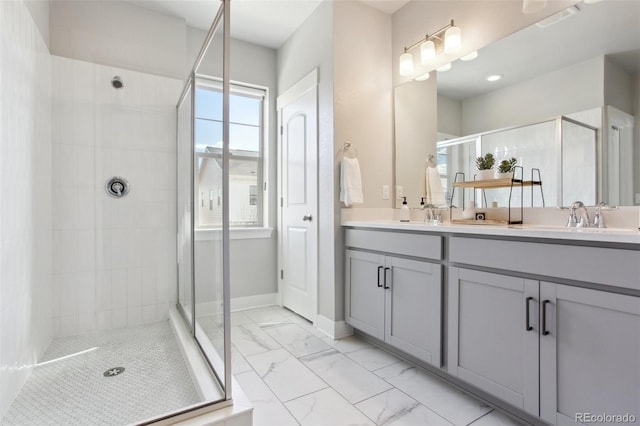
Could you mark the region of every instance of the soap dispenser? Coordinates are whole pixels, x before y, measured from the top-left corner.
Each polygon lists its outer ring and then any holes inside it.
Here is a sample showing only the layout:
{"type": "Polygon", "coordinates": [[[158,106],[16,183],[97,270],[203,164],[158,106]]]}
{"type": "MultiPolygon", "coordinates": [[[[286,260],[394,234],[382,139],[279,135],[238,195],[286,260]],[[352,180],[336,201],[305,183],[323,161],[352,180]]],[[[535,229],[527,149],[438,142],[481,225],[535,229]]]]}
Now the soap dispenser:
{"type": "Polygon", "coordinates": [[[406,199],[406,197],[403,197],[403,202],[401,207],[400,218],[400,222],[409,222],[410,220],[410,212],[406,199]]]}
{"type": "Polygon", "coordinates": [[[425,199],[423,196],[421,199],[420,205],[420,209],[423,210],[424,210],[426,206],[425,203],[425,199]]]}
{"type": "Polygon", "coordinates": [[[476,212],[475,207],[475,203],[471,200],[468,207],[464,208],[462,212],[462,219],[470,220],[471,219],[475,219],[475,214],[476,212]]]}

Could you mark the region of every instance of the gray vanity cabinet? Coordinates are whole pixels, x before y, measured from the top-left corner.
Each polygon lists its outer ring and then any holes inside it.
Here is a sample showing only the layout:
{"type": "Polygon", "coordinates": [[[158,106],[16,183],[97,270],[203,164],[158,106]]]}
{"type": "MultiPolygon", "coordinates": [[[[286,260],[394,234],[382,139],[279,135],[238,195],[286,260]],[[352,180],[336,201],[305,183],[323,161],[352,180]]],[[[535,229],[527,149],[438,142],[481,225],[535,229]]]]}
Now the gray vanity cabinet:
{"type": "Polygon", "coordinates": [[[613,293],[462,268],[450,267],[449,272],[449,313],[448,317],[449,343],[448,372],[554,425],[574,424],[578,413],[592,414],[627,415],[640,419],[640,297],[613,293]]]}
{"type": "MultiPolygon", "coordinates": [[[[612,293],[545,282],[541,282],[540,293],[545,311],[540,314],[546,319],[545,329],[541,329],[540,349],[541,418],[553,424],[573,424],[578,413],[582,413],[635,416],[636,422],[640,417],[640,297],[612,293]]],[[[624,421],[611,421],[607,423],[624,423],[624,421]]],[[[591,423],[583,417],[584,423],[591,423]]]]}
{"type": "Polygon", "coordinates": [[[448,350],[448,372],[507,402],[536,416],[539,410],[538,331],[538,282],[516,277],[453,267],[449,267],[448,350]]]}
{"type": "Polygon", "coordinates": [[[347,250],[345,267],[346,271],[346,291],[345,295],[346,309],[346,322],[355,328],[381,340],[384,340],[384,324],[385,292],[383,286],[383,279],[385,256],[378,254],[351,250],[347,250]]]}
{"type": "Polygon", "coordinates": [[[410,251],[415,257],[426,252],[439,256],[441,252],[441,240],[437,237],[416,238],[416,235],[398,234],[371,231],[347,230],[347,246],[357,249],[346,249],[345,278],[345,318],[347,323],[356,328],[428,363],[440,367],[442,362],[441,358],[442,272],[442,265],[424,260],[413,259],[395,255],[403,250],[410,251]],[[379,250],[386,241],[389,252],[377,253],[370,250],[379,250]],[[433,245],[432,252],[428,249],[433,245]]]}

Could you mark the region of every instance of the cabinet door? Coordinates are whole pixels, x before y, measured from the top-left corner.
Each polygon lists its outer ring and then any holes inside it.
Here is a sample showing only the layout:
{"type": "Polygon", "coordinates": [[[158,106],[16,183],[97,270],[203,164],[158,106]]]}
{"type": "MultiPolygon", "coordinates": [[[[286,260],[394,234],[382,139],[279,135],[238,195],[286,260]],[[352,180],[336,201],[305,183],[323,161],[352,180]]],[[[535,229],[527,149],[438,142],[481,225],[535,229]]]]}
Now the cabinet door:
{"type": "Polygon", "coordinates": [[[345,266],[345,311],[346,322],[352,326],[364,332],[382,340],[384,336],[384,289],[382,284],[384,269],[384,256],[370,253],[351,250],[347,250],[345,266]]]}
{"type": "Polygon", "coordinates": [[[538,352],[539,347],[538,324],[538,282],[510,276],[494,274],[452,267],[449,274],[448,313],[449,346],[448,359],[448,372],[534,415],[539,415],[538,352]],[[530,318],[525,318],[528,310],[530,318]]]}
{"type": "Polygon", "coordinates": [[[438,367],[441,367],[441,317],[442,295],[441,265],[420,261],[410,260],[387,256],[386,260],[385,277],[386,286],[385,317],[385,341],[410,354],[438,367]]]}
{"type": "MultiPolygon", "coordinates": [[[[546,320],[546,334],[542,331],[540,343],[541,418],[553,424],[574,424],[582,413],[634,416],[640,420],[640,297],[629,296],[557,284],[541,282],[541,298],[544,308],[540,316],[546,320]]],[[[608,423],[622,423],[622,421],[611,421],[608,423]]],[[[583,416],[584,423],[591,423],[583,416]]]]}

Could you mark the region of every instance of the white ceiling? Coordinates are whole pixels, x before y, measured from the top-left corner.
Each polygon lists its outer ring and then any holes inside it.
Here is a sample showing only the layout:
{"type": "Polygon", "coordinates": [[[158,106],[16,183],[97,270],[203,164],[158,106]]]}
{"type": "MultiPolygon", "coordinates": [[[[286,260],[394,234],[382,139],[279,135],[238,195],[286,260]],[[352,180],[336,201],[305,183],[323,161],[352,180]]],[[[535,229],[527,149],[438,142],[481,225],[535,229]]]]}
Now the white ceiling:
{"type": "MultiPolygon", "coordinates": [[[[323,0],[232,0],[231,5],[231,35],[235,38],[275,49],[279,48],[302,23],[308,18],[323,0]]],[[[204,30],[208,30],[217,12],[220,2],[216,0],[128,0],[133,4],[170,15],[183,18],[189,26],[204,30]]],[[[360,0],[390,15],[410,0],[360,0]]]]}

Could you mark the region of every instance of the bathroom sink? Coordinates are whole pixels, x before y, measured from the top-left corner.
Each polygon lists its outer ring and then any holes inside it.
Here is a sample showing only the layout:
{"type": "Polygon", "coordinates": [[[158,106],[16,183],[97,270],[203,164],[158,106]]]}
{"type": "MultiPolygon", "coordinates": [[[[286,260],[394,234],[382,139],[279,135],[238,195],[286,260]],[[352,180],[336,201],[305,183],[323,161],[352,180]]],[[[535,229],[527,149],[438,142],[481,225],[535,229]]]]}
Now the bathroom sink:
{"type": "Polygon", "coordinates": [[[559,232],[594,233],[636,233],[639,231],[636,229],[624,228],[597,228],[575,227],[571,227],[548,225],[522,225],[520,229],[530,230],[551,231],[559,232]]]}

